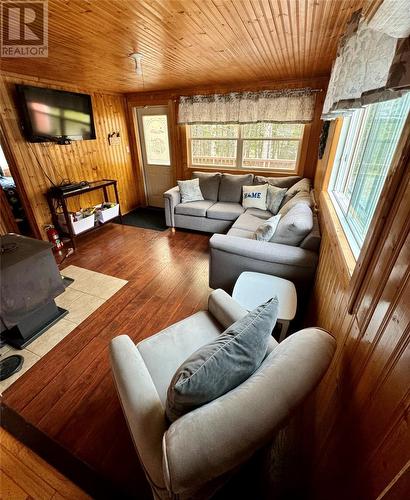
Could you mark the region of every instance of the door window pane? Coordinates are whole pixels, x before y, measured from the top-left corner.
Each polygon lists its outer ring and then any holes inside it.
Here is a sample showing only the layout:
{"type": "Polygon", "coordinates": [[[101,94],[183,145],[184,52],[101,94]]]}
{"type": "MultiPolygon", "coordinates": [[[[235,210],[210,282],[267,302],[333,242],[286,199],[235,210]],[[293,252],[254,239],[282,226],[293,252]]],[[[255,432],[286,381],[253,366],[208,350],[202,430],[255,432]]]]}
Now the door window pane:
{"type": "Polygon", "coordinates": [[[153,165],[170,165],[170,157],[168,131],[167,115],[144,115],[142,118],[146,159],[148,164],[153,165]]]}

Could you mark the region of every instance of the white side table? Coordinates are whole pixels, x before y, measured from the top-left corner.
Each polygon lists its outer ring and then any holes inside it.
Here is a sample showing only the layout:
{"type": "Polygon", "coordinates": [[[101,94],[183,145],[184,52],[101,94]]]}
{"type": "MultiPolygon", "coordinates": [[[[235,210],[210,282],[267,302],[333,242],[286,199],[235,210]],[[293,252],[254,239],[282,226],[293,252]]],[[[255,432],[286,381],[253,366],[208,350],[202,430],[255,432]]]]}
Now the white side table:
{"type": "Polygon", "coordinates": [[[232,296],[240,305],[248,310],[252,310],[276,295],[279,302],[278,318],[277,322],[281,325],[281,329],[279,341],[283,341],[286,336],[290,321],[294,319],[297,307],[297,296],[294,284],[290,281],[277,277],[265,274],[254,272],[242,272],[236,282],[233,291],[232,296]]]}

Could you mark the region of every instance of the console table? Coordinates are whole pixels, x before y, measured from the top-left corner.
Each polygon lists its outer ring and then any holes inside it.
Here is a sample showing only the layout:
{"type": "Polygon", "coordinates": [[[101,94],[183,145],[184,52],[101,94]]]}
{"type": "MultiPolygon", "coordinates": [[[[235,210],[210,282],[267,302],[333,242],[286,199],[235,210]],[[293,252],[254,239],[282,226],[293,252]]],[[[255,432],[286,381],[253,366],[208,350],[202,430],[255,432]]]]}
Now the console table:
{"type": "Polygon", "coordinates": [[[68,232],[62,231],[61,232],[69,237],[70,240],[74,249],[76,248],[76,239],[77,237],[101,227],[102,226],[98,222],[91,228],[77,235],[73,231],[66,201],[69,198],[81,195],[96,190],[102,190],[103,192],[105,202],[109,202],[108,195],[108,188],[112,185],[115,196],[115,200],[119,207],[119,218],[122,223],[121,207],[120,209],[117,185],[117,180],[111,179],[103,179],[91,182],[88,185],[72,191],[63,192],[57,188],[51,188],[46,194],[46,196],[52,217],[53,225],[61,230],[59,226],[57,211],[59,208],[63,212],[68,232]]]}

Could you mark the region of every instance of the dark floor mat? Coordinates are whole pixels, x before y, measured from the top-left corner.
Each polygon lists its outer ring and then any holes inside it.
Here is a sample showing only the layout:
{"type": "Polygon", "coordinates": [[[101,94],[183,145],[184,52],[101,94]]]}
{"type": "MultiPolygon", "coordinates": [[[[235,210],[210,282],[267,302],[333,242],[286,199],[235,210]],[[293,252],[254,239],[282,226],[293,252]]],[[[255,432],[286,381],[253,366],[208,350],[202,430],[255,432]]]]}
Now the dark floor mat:
{"type": "MultiPolygon", "coordinates": [[[[165,221],[165,214],[164,209],[160,208],[152,207],[141,207],[143,208],[138,208],[122,216],[122,224],[127,225],[160,231],[163,231],[167,229],[165,221]]],[[[119,218],[114,221],[120,224],[119,218]]]]}

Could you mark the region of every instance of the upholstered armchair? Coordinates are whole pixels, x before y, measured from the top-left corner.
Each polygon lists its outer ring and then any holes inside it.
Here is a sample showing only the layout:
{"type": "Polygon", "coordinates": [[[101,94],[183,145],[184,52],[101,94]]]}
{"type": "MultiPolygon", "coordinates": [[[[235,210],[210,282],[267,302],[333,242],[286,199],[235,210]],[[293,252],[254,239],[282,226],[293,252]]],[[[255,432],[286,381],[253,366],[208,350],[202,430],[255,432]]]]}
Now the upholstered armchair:
{"type": "Polygon", "coordinates": [[[279,344],[271,337],[266,356],[259,369],[241,385],[217,399],[183,416],[170,425],[165,418],[165,406],[167,389],[175,371],[186,358],[201,346],[213,340],[226,328],[248,313],[222,290],[216,290],[209,296],[208,311],[201,311],[135,345],[128,336],[122,335],[112,340],[110,348],[111,363],[116,388],[135,448],[156,499],[179,499],[210,498],[223,482],[258,450],[271,439],[297,407],[319,382],[329,366],[335,350],[335,339],[322,329],[310,328],[297,332],[279,344]]]}

